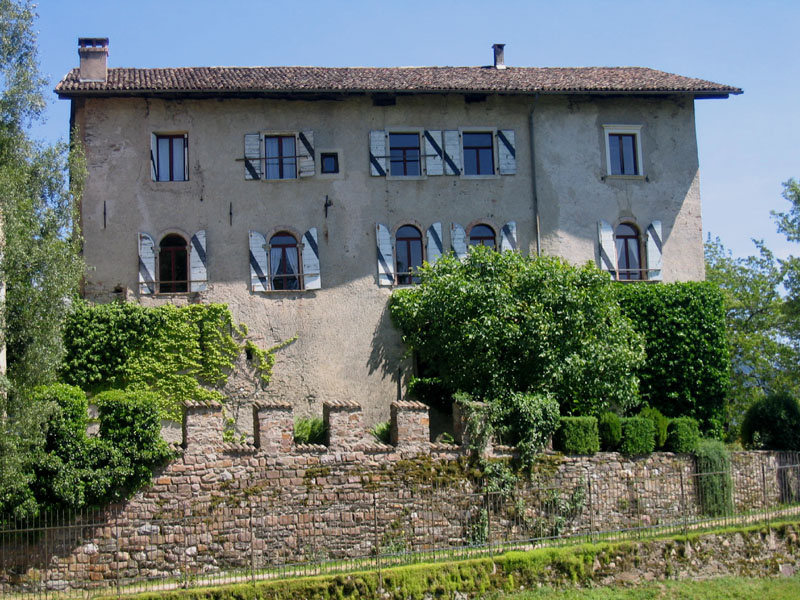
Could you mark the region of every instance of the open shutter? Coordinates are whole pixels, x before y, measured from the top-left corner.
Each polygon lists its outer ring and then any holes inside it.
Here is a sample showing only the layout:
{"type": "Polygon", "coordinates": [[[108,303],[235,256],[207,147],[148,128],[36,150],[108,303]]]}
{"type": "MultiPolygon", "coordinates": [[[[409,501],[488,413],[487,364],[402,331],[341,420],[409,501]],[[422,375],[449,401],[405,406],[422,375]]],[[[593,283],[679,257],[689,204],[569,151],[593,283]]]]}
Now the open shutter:
{"type": "Polygon", "coordinates": [[[207,265],[206,242],[206,234],[205,230],[200,230],[191,237],[190,260],[190,291],[195,292],[206,291],[207,287],[207,265]]]}
{"type": "Polygon", "coordinates": [[[466,258],[467,252],[467,246],[466,233],[463,227],[455,223],[451,223],[451,246],[454,253],[457,258],[462,261],[466,258]]]}
{"type": "Polygon", "coordinates": [[[139,233],[138,243],[139,265],[139,293],[143,295],[149,295],[155,293],[155,252],[155,245],[152,237],[146,233],[139,233]]]}
{"type": "Polygon", "coordinates": [[[157,138],[156,134],[151,134],[150,162],[151,177],[153,181],[158,181],[157,158],[157,138]]]}
{"type": "Polygon", "coordinates": [[[662,281],[662,235],[661,220],[655,220],[647,227],[647,264],[648,272],[647,279],[654,281],[662,281]]]}
{"type": "Polygon", "coordinates": [[[517,243],[516,224],[513,220],[503,225],[501,232],[501,241],[500,248],[502,252],[508,250],[513,251],[517,250],[517,243]]]}
{"type": "Polygon", "coordinates": [[[455,130],[447,130],[443,132],[444,144],[444,170],[446,175],[461,175],[461,137],[459,131],[455,130]]]}
{"type": "Polygon", "coordinates": [[[317,240],[317,232],[316,228],[311,228],[303,234],[302,256],[304,289],[321,289],[321,284],[319,254],[319,250],[317,240]]]}
{"type": "Polygon", "coordinates": [[[301,131],[297,136],[297,145],[296,143],[298,158],[299,176],[304,177],[313,176],[315,173],[315,157],[313,131],[301,131]]]}
{"type": "Polygon", "coordinates": [[[515,139],[514,130],[497,130],[498,163],[498,172],[502,175],[512,175],[516,174],[516,162],[515,139]]]}
{"type": "Polygon", "coordinates": [[[442,131],[426,131],[424,133],[426,172],[427,175],[443,175],[443,159],[444,153],[442,145],[442,131]]]}
{"type": "Polygon", "coordinates": [[[386,139],[385,132],[381,130],[374,130],[369,133],[370,147],[370,171],[372,176],[385,176],[387,163],[386,160],[386,139]]]}
{"type": "Polygon", "coordinates": [[[265,237],[263,234],[253,231],[249,231],[249,258],[251,282],[251,291],[262,292],[269,290],[268,279],[267,246],[265,237]]]}
{"type": "Polygon", "coordinates": [[[391,236],[387,226],[380,224],[376,224],[377,257],[378,277],[378,284],[381,286],[389,286],[394,285],[394,264],[392,242],[391,236]]]}
{"type": "Polygon", "coordinates": [[[427,262],[434,266],[443,253],[442,233],[441,224],[440,222],[435,222],[427,230],[427,262]]]}
{"type": "Polygon", "coordinates": [[[599,243],[600,265],[601,269],[607,271],[611,274],[612,279],[616,279],[616,251],[613,230],[610,224],[601,219],[598,223],[598,237],[599,243]]]}
{"type": "Polygon", "coordinates": [[[244,174],[246,180],[257,180],[261,179],[262,173],[262,136],[258,133],[245,134],[244,139],[244,174]]]}

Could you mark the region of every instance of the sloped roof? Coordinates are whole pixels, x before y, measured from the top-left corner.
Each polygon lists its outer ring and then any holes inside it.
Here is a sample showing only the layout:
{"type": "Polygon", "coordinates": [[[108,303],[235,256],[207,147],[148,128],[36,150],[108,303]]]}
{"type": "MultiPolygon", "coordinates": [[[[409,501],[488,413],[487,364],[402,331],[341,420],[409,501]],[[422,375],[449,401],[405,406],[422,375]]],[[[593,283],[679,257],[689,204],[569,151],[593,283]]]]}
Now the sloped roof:
{"type": "Polygon", "coordinates": [[[562,93],[630,93],[663,94],[685,93],[700,97],[725,97],[743,92],[739,88],[642,67],[581,67],[563,68],[513,67],[498,69],[491,67],[355,67],[337,68],[315,67],[188,67],[147,69],[109,68],[107,82],[80,82],[78,69],[72,69],[54,89],[61,97],[120,95],[194,95],[362,93],[486,93],[509,94],[562,93]]]}

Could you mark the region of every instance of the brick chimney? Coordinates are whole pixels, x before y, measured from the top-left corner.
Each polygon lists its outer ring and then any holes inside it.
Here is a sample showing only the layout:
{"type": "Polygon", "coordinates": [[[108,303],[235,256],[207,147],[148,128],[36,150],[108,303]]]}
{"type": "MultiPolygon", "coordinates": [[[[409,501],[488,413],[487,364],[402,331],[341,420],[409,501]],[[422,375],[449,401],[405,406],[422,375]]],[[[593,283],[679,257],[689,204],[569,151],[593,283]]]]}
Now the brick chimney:
{"type": "Polygon", "coordinates": [[[493,44],[494,56],[494,67],[497,69],[506,69],[506,66],[504,62],[504,48],[505,44],[493,44]]]}
{"type": "Polygon", "coordinates": [[[79,78],[81,82],[107,82],[107,63],[109,38],[78,38],[80,63],[79,78]]]}

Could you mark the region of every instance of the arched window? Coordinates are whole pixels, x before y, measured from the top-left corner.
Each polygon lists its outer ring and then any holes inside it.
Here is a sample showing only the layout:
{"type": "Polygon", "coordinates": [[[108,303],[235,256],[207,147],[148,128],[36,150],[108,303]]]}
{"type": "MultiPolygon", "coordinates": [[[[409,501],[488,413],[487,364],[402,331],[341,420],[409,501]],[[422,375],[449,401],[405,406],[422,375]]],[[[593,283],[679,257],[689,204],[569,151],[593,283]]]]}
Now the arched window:
{"type": "Polygon", "coordinates": [[[397,284],[401,285],[406,284],[418,283],[419,279],[414,272],[421,266],[423,261],[422,240],[421,232],[415,227],[410,225],[405,225],[398,229],[396,235],[396,270],[397,284]]]}
{"type": "Polygon", "coordinates": [[[616,229],[614,233],[617,258],[618,280],[640,280],[645,278],[643,274],[641,246],[639,232],[635,226],[629,223],[621,223],[616,229]]]}
{"type": "Polygon", "coordinates": [[[274,235],[269,241],[270,251],[269,255],[271,290],[297,290],[301,289],[299,253],[297,240],[291,233],[283,231],[274,235]]]}
{"type": "Polygon", "coordinates": [[[495,233],[493,229],[487,225],[483,224],[479,224],[472,227],[470,231],[469,244],[472,246],[486,246],[496,250],[496,242],[495,233]]]}
{"type": "Polygon", "coordinates": [[[165,293],[188,292],[188,243],[181,235],[171,234],[164,237],[159,244],[158,266],[159,280],[159,293],[165,293]]]}

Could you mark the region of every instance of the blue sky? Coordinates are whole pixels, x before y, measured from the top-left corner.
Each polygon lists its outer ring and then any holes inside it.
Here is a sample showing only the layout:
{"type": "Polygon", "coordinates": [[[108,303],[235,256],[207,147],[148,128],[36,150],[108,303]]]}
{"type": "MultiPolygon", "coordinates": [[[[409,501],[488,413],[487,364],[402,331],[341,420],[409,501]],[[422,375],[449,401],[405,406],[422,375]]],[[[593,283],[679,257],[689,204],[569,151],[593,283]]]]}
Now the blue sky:
{"type": "MultiPolygon", "coordinates": [[[[77,37],[110,37],[109,66],[126,67],[289,65],[352,66],[490,65],[492,43],[505,43],[506,64],[513,66],[644,66],[740,87],[746,93],[724,100],[696,101],[704,227],[740,256],[754,252],[750,238],[764,238],[780,257],[800,250],[777,234],[768,211],[789,207],[781,197],[781,183],[791,177],[800,178],[800,35],[800,2],[790,0],[742,1],[596,1],[410,0],[388,1],[248,0],[40,0],[37,10],[41,69],[54,86],[67,71],[78,64],[77,37]]],[[[69,103],[51,96],[45,124],[34,127],[34,136],[51,141],[68,137],[69,103]]]]}

